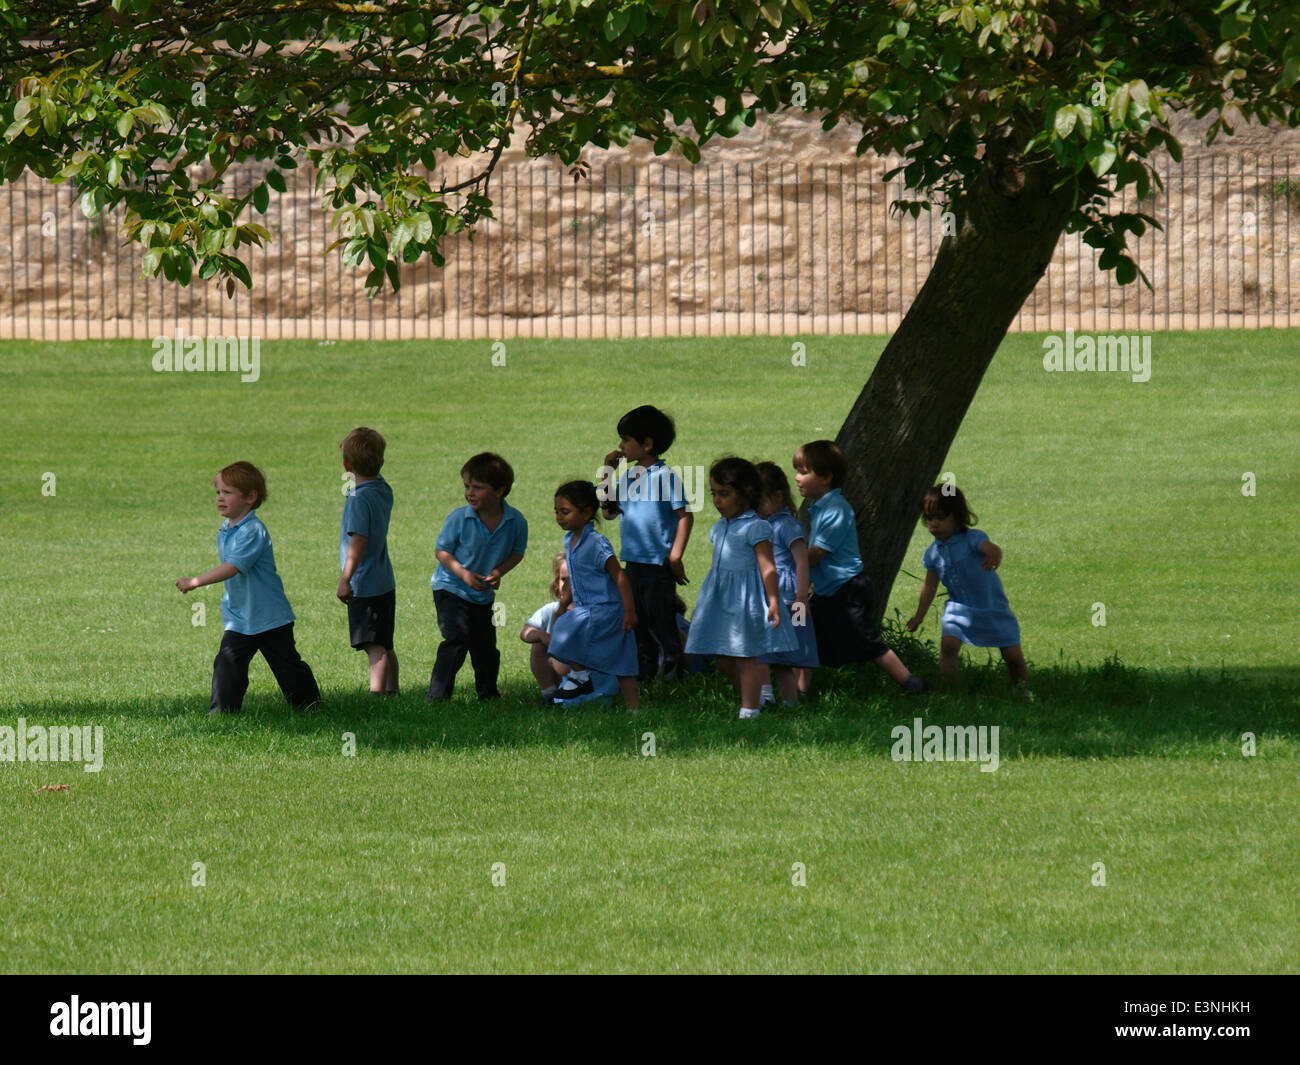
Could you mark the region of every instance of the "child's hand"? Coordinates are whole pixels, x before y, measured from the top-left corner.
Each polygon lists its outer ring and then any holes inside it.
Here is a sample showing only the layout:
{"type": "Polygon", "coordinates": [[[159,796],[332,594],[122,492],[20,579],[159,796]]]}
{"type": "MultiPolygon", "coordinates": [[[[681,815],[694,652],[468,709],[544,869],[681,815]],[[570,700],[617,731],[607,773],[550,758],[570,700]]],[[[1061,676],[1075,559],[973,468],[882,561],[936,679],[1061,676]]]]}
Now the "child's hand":
{"type": "Polygon", "coordinates": [[[920,626],[923,620],[924,615],[918,614],[912,617],[906,624],[907,631],[912,632],[916,631],[920,626]]]}
{"type": "Polygon", "coordinates": [[[689,583],[685,573],[683,562],[679,559],[669,561],[669,567],[675,580],[678,585],[684,585],[689,583]]]}
{"type": "Polygon", "coordinates": [[[621,450],[616,448],[604,457],[603,465],[616,469],[623,456],[621,450]]]}
{"type": "Polygon", "coordinates": [[[623,616],[622,625],[622,631],[627,632],[635,630],[637,623],[637,618],[634,611],[625,611],[623,616]]]}
{"type": "Polygon", "coordinates": [[[499,588],[499,584],[501,579],[501,575],[495,568],[489,574],[481,576],[484,583],[494,589],[499,588]]]}
{"type": "Polygon", "coordinates": [[[338,599],[345,603],[349,601],[353,596],[353,592],[348,578],[341,576],[336,593],[338,599]]]}
{"type": "Polygon", "coordinates": [[[484,590],[489,586],[482,577],[467,570],[466,569],[464,581],[472,590],[484,590]]]}
{"type": "Polygon", "coordinates": [[[775,599],[770,599],[767,614],[767,619],[773,628],[779,627],[780,623],[780,615],[779,602],[775,599]]]}
{"type": "Polygon", "coordinates": [[[984,559],[982,564],[983,570],[990,571],[997,569],[1002,559],[1002,550],[990,542],[986,542],[985,546],[989,549],[984,552],[984,559]]]}
{"type": "Polygon", "coordinates": [[[175,581],[175,585],[182,593],[186,593],[200,586],[196,578],[181,578],[175,581]]]}

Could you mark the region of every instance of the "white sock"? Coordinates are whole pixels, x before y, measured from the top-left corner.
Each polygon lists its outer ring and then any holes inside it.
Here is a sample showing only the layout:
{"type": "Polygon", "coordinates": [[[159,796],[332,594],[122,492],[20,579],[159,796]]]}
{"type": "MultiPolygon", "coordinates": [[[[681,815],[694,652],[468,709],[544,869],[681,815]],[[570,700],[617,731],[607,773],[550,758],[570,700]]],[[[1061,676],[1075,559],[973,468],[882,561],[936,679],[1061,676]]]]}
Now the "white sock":
{"type": "Polygon", "coordinates": [[[541,690],[541,695],[545,697],[553,695],[556,690],[556,686],[550,686],[541,690]]]}
{"type": "Polygon", "coordinates": [[[739,711],[739,718],[744,719],[753,718],[759,716],[761,712],[759,708],[747,708],[742,706],[739,711]]]}
{"type": "Polygon", "coordinates": [[[589,673],[586,669],[581,670],[573,669],[567,674],[567,678],[577,685],[584,683],[590,679],[589,673]]]}
{"type": "Polygon", "coordinates": [[[761,685],[760,698],[760,705],[776,702],[772,685],[769,683],[761,685]]]}

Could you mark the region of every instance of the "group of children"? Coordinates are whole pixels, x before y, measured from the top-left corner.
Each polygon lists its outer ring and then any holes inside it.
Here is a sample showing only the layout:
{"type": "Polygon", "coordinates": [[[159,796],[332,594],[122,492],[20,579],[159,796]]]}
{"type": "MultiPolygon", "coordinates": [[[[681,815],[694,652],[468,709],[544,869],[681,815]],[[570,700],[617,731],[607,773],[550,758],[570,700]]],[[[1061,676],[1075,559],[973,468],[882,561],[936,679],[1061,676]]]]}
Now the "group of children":
{"type": "MultiPolygon", "coordinates": [[[[688,625],[677,587],[688,582],[682,560],[694,524],[682,481],[661,459],[676,438],[672,419],[653,406],[630,410],[618,423],[620,446],[605,457],[601,482],[567,481],[554,492],[555,521],[564,532],[563,552],[553,560],[552,601],[532,615],[521,631],[544,702],[575,704],[620,694],[628,709],[639,709],[639,685],[658,678],[670,681],[710,660],[736,688],[740,718],[754,718],[768,702],[792,704],[808,693],[812,669],[871,660],[910,695],[929,689],[883,641],[872,619],[872,590],[860,556],[854,511],[840,490],[847,470],[841,449],[827,439],[804,444],[792,456],[796,489],[809,504],[810,530],[804,533],[786,475],[779,466],[727,456],[709,469],[710,492],[720,518],[711,529],[712,562],[688,625]],[[619,522],[620,556],[596,527],[599,515],[619,522]],[[629,463],[621,476],[613,476],[620,458],[629,463]]],[[[496,644],[494,592],[525,554],[528,532],[524,516],[507,502],[514,471],[500,455],[481,452],[461,469],[466,503],[449,514],[436,540],[432,592],[441,638],[426,697],[432,702],[451,698],[457,673],[469,656],[479,700],[496,698],[500,656],[496,644]]],[[[213,478],[220,514],[217,569],[175,582],[182,592],[224,580],[222,644],[214,665],[210,713],[233,712],[242,704],[251,658],[261,650],[291,705],[308,708],[321,698],[315,679],[293,644],[293,616],[274,565],[270,536],[254,512],[266,498],[265,478],[252,464],[238,461],[213,478]]],[[[949,592],[942,625],[940,674],[955,683],[961,643],[1000,647],[1015,686],[1023,690],[1028,677],[1017,625],[996,573],[1002,551],[977,529],[961,490],[943,485],[927,492],[920,509],[934,540],[923,557],[927,575],[909,631],[919,628],[941,581],[949,592]]],[[[351,644],[368,655],[371,693],[396,694],[399,668],[394,648],[395,581],[386,543],[393,493],[380,474],[386,441],[375,429],[357,428],[341,442],[343,466],[356,482],[342,510],[338,598],[347,605],[351,644]]]]}

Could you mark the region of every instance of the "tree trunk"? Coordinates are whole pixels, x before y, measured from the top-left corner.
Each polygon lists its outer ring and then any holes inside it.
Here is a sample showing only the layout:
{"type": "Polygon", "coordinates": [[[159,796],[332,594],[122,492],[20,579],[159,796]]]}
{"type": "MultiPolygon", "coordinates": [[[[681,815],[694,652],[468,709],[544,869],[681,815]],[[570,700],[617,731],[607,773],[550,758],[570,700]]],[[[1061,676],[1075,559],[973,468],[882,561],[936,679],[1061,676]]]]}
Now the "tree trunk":
{"type": "Polygon", "coordinates": [[[1053,192],[1052,185],[1066,176],[1050,167],[1017,169],[989,161],[960,205],[955,234],[943,239],[928,278],[879,360],[837,437],[849,465],[842,492],[855,509],[864,566],[874,588],[874,617],[881,617],[918,521],[923,493],[935,482],[969,405],[1012,320],[1047,268],[1074,201],[1070,182],[1053,192]]]}

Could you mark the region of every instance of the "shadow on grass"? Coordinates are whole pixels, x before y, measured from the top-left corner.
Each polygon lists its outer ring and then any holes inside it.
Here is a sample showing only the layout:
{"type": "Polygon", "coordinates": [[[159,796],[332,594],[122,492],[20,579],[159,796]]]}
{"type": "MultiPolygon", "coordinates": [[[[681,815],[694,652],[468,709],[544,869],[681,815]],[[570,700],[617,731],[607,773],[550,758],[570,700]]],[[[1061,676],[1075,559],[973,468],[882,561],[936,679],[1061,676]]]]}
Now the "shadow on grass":
{"type": "MultiPolygon", "coordinates": [[[[927,725],[999,725],[1002,761],[1024,755],[1076,758],[1159,757],[1200,758],[1241,757],[1244,733],[1253,734],[1260,755],[1300,753],[1300,696],[1295,669],[1223,669],[1215,671],[1156,672],[1124,664],[1115,658],[1095,666],[1031,664],[1032,702],[1015,697],[1001,663],[976,653],[963,663],[963,689],[907,698],[873,665],[817,672],[815,693],[796,707],[774,709],[751,721],[736,721],[737,700],[721,676],[693,677],[678,687],[645,689],[639,715],[617,706],[541,707],[534,689],[512,691],[496,702],[478,703],[471,690],[437,706],[425,703],[421,688],[396,697],[373,697],[362,691],[326,691],[324,706],[308,714],[291,710],[274,690],[251,693],[241,714],[212,718],[196,707],[203,698],[129,698],[84,702],[32,700],[16,704],[9,717],[25,716],[29,725],[137,721],[160,739],[211,735],[214,743],[257,741],[263,751],[267,734],[327,738],[334,747],[348,731],[355,735],[359,751],[552,748],[635,756],[650,731],[659,750],[676,754],[724,750],[859,747],[866,756],[889,757],[892,728],[921,717],[927,725]]],[[[909,666],[924,676],[935,676],[933,646],[891,629],[885,635],[909,666]]]]}

